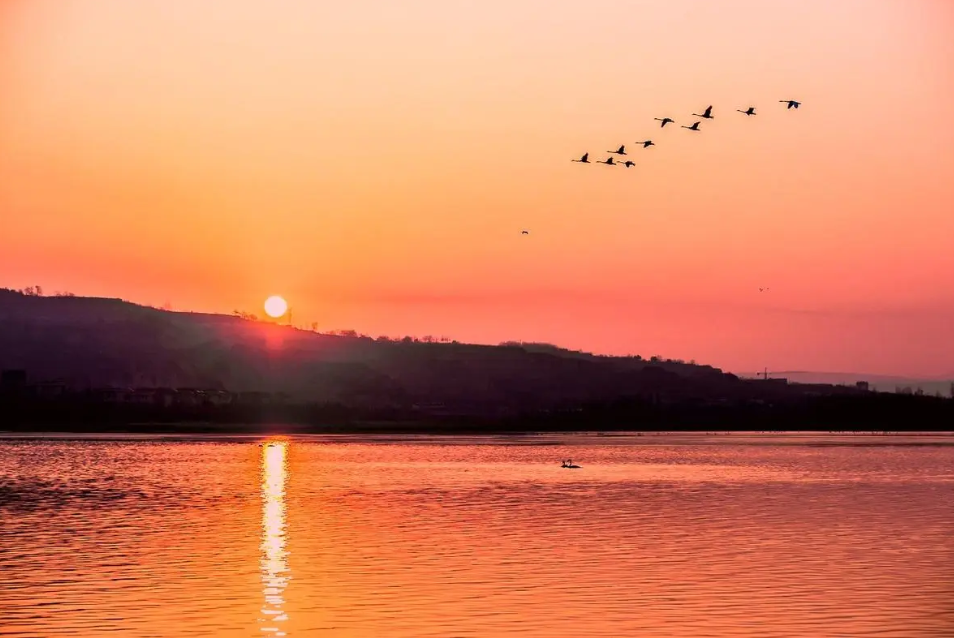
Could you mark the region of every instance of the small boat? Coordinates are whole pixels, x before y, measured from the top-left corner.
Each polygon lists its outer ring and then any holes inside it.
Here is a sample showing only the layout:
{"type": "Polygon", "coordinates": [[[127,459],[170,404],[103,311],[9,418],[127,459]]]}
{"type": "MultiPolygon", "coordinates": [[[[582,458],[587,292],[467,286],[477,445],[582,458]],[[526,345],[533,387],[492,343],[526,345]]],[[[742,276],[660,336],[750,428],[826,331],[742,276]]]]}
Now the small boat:
{"type": "Polygon", "coordinates": [[[569,460],[564,460],[561,466],[562,468],[567,469],[581,469],[581,466],[573,464],[571,459],[567,459],[569,460]]]}

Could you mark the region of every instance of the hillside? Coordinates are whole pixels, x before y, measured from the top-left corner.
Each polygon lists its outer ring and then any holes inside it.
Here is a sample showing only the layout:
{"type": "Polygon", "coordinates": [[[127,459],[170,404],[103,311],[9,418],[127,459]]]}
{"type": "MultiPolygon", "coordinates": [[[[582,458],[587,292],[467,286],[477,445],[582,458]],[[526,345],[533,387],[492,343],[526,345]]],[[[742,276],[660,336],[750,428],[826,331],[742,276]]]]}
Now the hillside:
{"type": "Polygon", "coordinates": [[[713,367],[673,361],[649,361],[636,357],[607,357],[566,350],[544,344],[486,346],[455,343],[424,343],[409,339],[398,341],[323,334],[231,316],[165,311],[106,298],[28,296],[12,291],[0,291],[0,369],[25,369],[31,381],[62,381],[74,389],[105,387],[195,387],[242,391],[284,392],[301,402],[337,402],[371,407],[428,403],[452,406],[465,411],[542,409],[627,396],[650,395],[700,399],[720,397],[737,391],[741,382],[713,367]]]}

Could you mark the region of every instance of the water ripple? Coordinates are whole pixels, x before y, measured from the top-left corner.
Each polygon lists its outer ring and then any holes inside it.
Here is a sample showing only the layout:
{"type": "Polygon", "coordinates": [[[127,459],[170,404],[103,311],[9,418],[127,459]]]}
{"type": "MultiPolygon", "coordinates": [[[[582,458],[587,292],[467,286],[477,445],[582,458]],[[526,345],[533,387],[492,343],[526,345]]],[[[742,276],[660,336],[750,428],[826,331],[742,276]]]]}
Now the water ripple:
{"type": "Polygon", "coordinates": [[[389,636],[668,636],[705,637],[860,636],[937,637],[954,635],[954,446],[821,445],[809,438],[774,446],[764,439],[728,441],[548,436],[489,440],[302,438],[266,442],[242,440],[0,440],[0,602],[3,636],[96,636],[118,631],[127,636],[389,636]],[[571,456],[583,470],[561,471],[558,460],[571,456]]]}

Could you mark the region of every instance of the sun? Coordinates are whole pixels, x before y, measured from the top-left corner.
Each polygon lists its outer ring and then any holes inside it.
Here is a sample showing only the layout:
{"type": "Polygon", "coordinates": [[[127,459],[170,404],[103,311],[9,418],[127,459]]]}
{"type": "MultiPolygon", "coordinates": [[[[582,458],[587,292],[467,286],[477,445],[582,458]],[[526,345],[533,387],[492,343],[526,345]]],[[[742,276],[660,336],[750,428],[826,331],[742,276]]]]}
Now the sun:
{"type": "Polygon", "coordinates": [[[288,311],[288,305],[284,298],[280,296],[274,295],[266,299],[264,303],[264,309],[267,315],[273,318],[280,318],[288,311]]]}

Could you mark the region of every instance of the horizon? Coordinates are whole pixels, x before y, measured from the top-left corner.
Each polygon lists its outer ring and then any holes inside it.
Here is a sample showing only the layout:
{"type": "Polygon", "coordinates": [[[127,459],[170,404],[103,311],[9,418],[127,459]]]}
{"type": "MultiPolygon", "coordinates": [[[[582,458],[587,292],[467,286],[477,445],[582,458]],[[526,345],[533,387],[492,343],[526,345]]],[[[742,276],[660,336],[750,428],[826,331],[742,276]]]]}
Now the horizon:
{"type": "MultiPolygon", "coordinates": [[[[679,361],[701,366],[709,366],[745,378],[762,376],[766,369],[729,369],[712,362],[670,357],[664,353],[604,352],[582,348],[572,348],[559,343],[540,341],[506,339],[496,342],[463,341],[451,335],[428,335],[406,334],[376,335],[364,333],[350,328],[337,328],[329,326],[312,326],[301,323],[291,323],[287,314],[274,318],[264,313],[247,313],[238,309],[225,313],[200,311],[169,306],[160,307],[118,297],[78,295],[70,291],[55,291],[50,295],[41,287],[40,295],[26,292],[27,288],[17,289],[0,286],[0,292],[8,291],[31,297],[46,298],[65,298],[116,301],[161,312],[190,315],[197,314],[231,318],[284,328],[322,336],[348,337],[377,340],[384,339],[394,342],[407,338],[428,343],[442,343],[454,345],[472,345],[493,347],[514,344],[522,346],[535,346],[548,347],[600,357],[641,357],[647,361],[654,357],[667,361],[679,361]]],[[[819,377],[840,377],[852,380],[870,380],[873,384],[904,381],[933,384],[954,381],[954,372],[930,377],[895,374],[879,374],[846,370],[780,370],[768,367],[768,374],[774,378],[778,375],[797,376],[813,375],[819,377]]],[[[809,380],[802,383],[820,382],[816,380],[809,380]]]]}
{"type": "Polygon", "coordinates": [[[842,2],[675,1],[657,6],[604,0],[584,6],[565,1],[462,8],[431,0],[394,5],[370,0],[333,8],[296,0],[275,5],[239,0],[202,3],[106,0],[8,0],[0,8],[0,204],[0,286],[44,288],[223,315],[235,309],[261,316],[264,299],[278,294],[288,301],[296,323],[345,326],[365,334],[447,335],[469,343],[540,342],[601,354],[641,353],[701,362],[727,370],[796,370],[934,379],[954,373],[954,251],[949,250],[954,231],[954,124],[946,110],[954,100],[954,4],[943,0],[842,2]],[[587,151],[595,162],[622,143],[637,164],[633,170],[570,163],[587,151]],[[654,117],[672,116],[680,126],[711,103],[716,108],[699,133],[657,128],[654,117]],[[788,110],[780,99],[799,99],[801,108],[788,110]],[[734,112],[752,105],[753,118],[734,112]]]}

